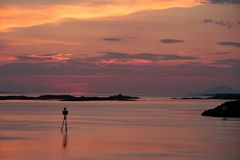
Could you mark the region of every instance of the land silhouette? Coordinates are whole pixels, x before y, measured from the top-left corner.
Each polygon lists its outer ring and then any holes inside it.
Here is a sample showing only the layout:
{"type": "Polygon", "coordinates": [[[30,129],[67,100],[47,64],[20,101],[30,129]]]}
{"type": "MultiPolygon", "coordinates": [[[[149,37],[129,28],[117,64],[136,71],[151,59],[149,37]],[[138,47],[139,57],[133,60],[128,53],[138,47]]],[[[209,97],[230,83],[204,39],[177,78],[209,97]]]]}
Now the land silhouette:
{"type": "Polygon", "coordinates": [[[219,99],[234,100],[240,100],[240,94],[238,93],[221,93],[217,94],[205,94],[200,96],[192,97],[188,97],[172,98],[173,99],[219,99]]]}
{"type": "Polygon", "coordinates": [[[82,96],[78,97],[79,96],[65,95],[43,95],[35,97],[27,96],[21,95],[23,96],[0,96],[0,100],[52,100],[69,101],[131,101],[139,99],[139,97],[127,96],[128,95],[117,94],[119,95],[115,95],[106,97],[99,97],[95,96],[91,97],[82,96]]]}
{"type": "Polygon", "coordinates": [[[217,107],[213,109],[210,109],[205,111],[200,115],[205,116],[222,117],[239,117],[240,119],[240,100],[235,100],[237,101],[229,101],[224,103],[217,107]]]}

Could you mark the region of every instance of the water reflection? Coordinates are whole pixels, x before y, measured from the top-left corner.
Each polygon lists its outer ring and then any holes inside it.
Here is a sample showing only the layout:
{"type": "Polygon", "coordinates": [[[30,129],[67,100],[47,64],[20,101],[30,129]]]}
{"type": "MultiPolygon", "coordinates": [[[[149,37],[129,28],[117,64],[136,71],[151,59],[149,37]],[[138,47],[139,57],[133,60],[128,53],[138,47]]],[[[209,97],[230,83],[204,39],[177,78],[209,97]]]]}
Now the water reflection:
{"type": "Polygon", "coordinates": [[[239,159],[240,145],[239,135],[240,119],[230,118],[223,122],[221,118],[208,117],[210,118],[200,116],[201,112],[212,107],[221,104],[217,101],[207,100],[173,100],[165,101],[161,100],[157,101],[116,102],[53,102],[49,101],[35,102],[0,102],[0,159],[11,160],[42,160],[53,158],[59,160],[74,160],[78,159],[99,160],[141,160],[146,159],[157,160],[161,159],[174,160],[200,160],[204,159],[211,160],[234,160],[239,159]],[[58,121],[63,117],[56,112],[63,103],[70,104],[74,113],[70,120],[72,122],[67,134],[64,127],[62,134],[60,131],[62,123],[58,121]]]}
{"type": "Polygon", "coordinates": [[[68,144],[68,136],[67,132],[62,132],[63,138],[63,143],[62,144],[63,148],[66,148],[68,144]]]}

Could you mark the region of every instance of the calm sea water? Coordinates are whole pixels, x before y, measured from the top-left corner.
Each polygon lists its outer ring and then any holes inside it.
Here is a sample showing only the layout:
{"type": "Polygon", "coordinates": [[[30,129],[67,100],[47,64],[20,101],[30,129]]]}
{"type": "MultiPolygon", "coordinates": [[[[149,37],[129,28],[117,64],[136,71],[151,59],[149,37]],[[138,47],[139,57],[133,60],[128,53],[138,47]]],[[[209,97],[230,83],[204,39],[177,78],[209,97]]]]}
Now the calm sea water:
{"type": "Polygon", "coordinates": [[[0,101],[0,159],[3,160],[157,160],[161,159],[168,160],[236,160],[240,159],[240,119],[234,118],[222,119],[224,118],[204,117],[200,116],[201,112],[207,109],[212,108],[224,102],[221,100],[173,100],[169,98],[158,98],[144,98],[140,101],[118,102],[107,101],[105,102],[71,102],[49,101],[0,101]],[[60,130],[63,118],[61,112],[65,104],[70,112],[68,119],[68,133],[61,133],[60,130]]]}

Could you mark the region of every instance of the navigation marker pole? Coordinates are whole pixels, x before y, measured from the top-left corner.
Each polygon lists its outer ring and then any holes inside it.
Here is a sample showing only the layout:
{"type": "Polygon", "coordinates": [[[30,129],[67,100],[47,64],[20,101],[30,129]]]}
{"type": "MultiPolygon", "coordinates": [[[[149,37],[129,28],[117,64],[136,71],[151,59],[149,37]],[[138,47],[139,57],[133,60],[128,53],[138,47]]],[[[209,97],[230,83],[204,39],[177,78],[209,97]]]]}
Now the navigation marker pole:
{"type": "Polygon", "coordinates": [[[64,124],[65,126],[65,132],[67,132],[67,119],[68,111],[65,106],[64,109],[62,112],[62,113],[64,116],[63,122],[62,123],[61,132],[63,132],[64,124]]]}

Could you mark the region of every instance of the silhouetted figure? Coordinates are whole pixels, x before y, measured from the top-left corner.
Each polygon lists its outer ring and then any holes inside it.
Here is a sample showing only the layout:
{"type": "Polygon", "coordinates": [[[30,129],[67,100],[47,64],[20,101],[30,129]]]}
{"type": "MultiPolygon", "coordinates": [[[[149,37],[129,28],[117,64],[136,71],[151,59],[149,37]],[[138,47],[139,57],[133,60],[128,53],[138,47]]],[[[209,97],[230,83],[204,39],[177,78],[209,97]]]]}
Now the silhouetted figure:
{"type": "Polygon", "coordinates": [[[64,109],[62,112],[62,113],[64,116],[64,118],[62,124],[61,133],[63,130],[64,124],[65,126],[65,132],[67,132],[67,119],[68,111],[65,106],[64,109]]]}

